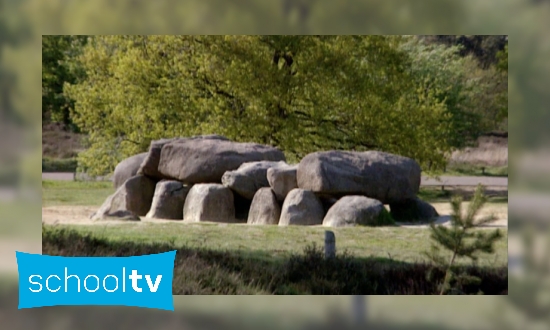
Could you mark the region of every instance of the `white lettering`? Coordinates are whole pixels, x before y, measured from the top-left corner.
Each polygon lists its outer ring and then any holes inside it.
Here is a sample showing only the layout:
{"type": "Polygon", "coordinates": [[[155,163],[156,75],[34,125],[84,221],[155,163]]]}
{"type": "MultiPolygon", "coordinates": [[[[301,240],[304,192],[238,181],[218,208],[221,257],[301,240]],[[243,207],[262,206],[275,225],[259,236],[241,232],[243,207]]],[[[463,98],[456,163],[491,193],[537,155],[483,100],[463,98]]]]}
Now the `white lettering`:
{"type": "Polygon", "coordinates": [[[50,275],[46,280],[46,287],[48,290],[48,291],[52,292],[56,292],[60,290],[61,286],[60,284],[59,287],[55,290],[50,289],[49,286],[48,282],[51,277],[54,277],[58,279],[58,280],[62,280],[56,275],[50,275]]]}
{"type": "Polygon", "coordinates": [[[103,287],[105,291],[110,293],[116,291],[118,288],[118,278],[114,275],[107,275],[103,280],[103,287]],[[110,290],[106,288],[106,279],[109,277],[111,277],[115,279],[116,283],[116,285],[114,289],[110,290]]]}
{"type": "Polygon", "coordinates": [[[73,275],[67,276],[68,272],[68,270],[66,266],[65,269],[65,292],[67,292],[68,285],[67,283],[69,278],[73,277],[77,279],[78,281],[78,292],[80,292],[80,280],[78,276],[77,275],[73,275]]]}
{"type": "Polygon", "coordinates": [[[31,275],[29,278],[29,282],[32,284],[39,285],[40,287],[40,289],[36,290],[32,290],[34,289],[30,288],[29,287],[30,291],[35,292],[41,292],[42,288],[42,286],[41,284],[37,282],[33,282],[32,279],[33,277],[37,277],[41,279],[43,278],[39,275],[31,275]]]}
{"type": "Polygon", "coordinates": [[[130,277],[129,278],[132,282],[132,288],[137,292],[142,292],[142,289],[137,286],[139,278],[140,279],[142,279],[143,276],[138,274],[137,271],[138,270],[132,270],[132,274],[128,276],[130,277]]]}
{"type": "Polygon", "coordinates": [[[100,281],[98,277],[95,275],[88,275],[84,280],[84,288],[89,292],[95,292],[99,289],[100,285],[100,281]],[[89,290],[87,287],[86,280],[90,277],[95,277],[97,281],[97,286],[95,290],[89,290]]]}
{"type": "Polygon", "coordinates": [[[156,292],[160,283],[161,279],[162,279],[162,275],[157,275],[154,286],[152,284],[150,275],[145,275],[146,280],[150,290],[150,292],[156,292]]]}

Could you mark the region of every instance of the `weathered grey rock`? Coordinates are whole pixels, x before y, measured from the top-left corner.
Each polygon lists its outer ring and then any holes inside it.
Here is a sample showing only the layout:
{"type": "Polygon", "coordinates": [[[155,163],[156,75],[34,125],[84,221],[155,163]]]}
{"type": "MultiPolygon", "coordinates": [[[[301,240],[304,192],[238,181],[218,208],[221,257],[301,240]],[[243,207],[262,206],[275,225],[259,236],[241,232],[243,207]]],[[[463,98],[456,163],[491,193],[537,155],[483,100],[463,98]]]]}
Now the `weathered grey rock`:
{"type": "Polygon", "coordinates": [[[203,183],[221,183],[221,178],[225,172],[235,170],[244,163],[258,161],[285,161],[285,155],[278,149],[270,146],[253,143],[241,143],[223,140],[207,139],[190,139],[188,140],[167,143],[162,147],[158,169],[162,175],[188,184],[203,183]]]}
{"type": "Polygon", "coordinates": [[[184,185],[180,182],[176,181],[163,180],[157,183],[151,207],[146,216],[147,218],[166,219],[183,220],[183,209],[185,200],[188,193],[191,188],[190,186],[184,185]]]}
{"type": "Polygon", "coordinates": [[[271,225],[277,225],[281,214],[281,207],[278,202],[276,198],[274,193],[271,188],[267,187],[268,188],[260,188],[256,193],[253,198],[247,222],[248,224],[271,225]]]}
{"type": "Polygon", "coordinates": [[[277,162],[269,161],[260,161],[258,162],[250,162],[244,163],[237,169],[232,171],[228,171],[224,173],[221,179],[222,184],[243,197],[251,200],[259,189],[265,187],[269,187],[269,183],[267,177],[267,173],[268,169],[280,167],[287,165],[284,161],[277,162]]]}
{"type": "Polygon", "coordinates": [[[141,164],[147,155],[147,153],[140,153],[122,160],[115,168],[114,173],[112,178],[113,182],[114,188],[117,189],[127,180],[132,177],[136,175],[139,169],[141,164]]]}
{"type": "Polygon", "coordinates": [[[426,202],[418,198],[413,199],[398,203],[394,203],[390,204],[390,213],[395,220],[401,222],[428,222],[440,216],[433,206],[426,202]]]}
{"type": "Polygon", "coordinates": [[[188,194],[185,201],[183,211],[184,222],[199,222],[206,221],[230,223],[236,222],[235,215],[235,210],[233,193],[230,189],[220,184],[205,183],[207,184],[197,184],[193,185],[188,194]]]}
{"type": "Polygon", "coordinates": [[[409,158],[378,151],[355,152],[345,151],[327,151],[312,153],[304,157],[298,165],[297,176],[298,188],[310,190],[314,192],[338,196],[351,195],[363,195],[380,201],[384,204],[394,203],[414,198],[418,192],[421,178],[421,168],[417,162],[409,158]]]}
{"type": "Polygon", "coordinates": [[[267,170],[267,179],[270,186],[273,190],[276,196],[279,201],[283,201],[289,192],[293,189],[298,188],[296,174],[297,176],[297,172],[298,164],[292,165],[273,167],[267,170]]]}
{"type": "Polygon", "coordinates": [[[180,137],[168,139],[162,139],[151,141],[150,146],[145,158],[140,165],[139,169],[137,173],[145,175],[154,178],[159,179],[167,179],[167,177],[159,172],[158,168],[160,160],[161,152],[163,146],[168,143],[174,143],[191,140],[202,139],[224,140],[229,141],[226,137],[218,135],[212,134],[214,135],[203,135],[188,137],[180,137]]]}
{"type": "Polygon", "coordinates": [[[124,182],[117,190],[114,194],[110,195],[96,213],[91,216],[93,220],[106,219],[112,217],[116,217],[127,216],[133,214],[137,216],[145,216],[150,209],[155,189],[156,181],[145,176],[137,175],[124,182]]]}
{"type": "Polygon", "coordinates": [[[323,221],[323,226],[332,227],[374,226],[381,225],[380,218],[382,212],[386,211],[384,206],[380,201],[363,196],[344,196],[335,203],[328,211],[323,221]]]}
{"type": "Polygon", "coordinates": [[[323,207],[320,200],[313,192],[297,188],[290,191],[284,201],[279,222],[279,226],[296,225],[321,225],[323,221],[324,213],[323,207]]]}

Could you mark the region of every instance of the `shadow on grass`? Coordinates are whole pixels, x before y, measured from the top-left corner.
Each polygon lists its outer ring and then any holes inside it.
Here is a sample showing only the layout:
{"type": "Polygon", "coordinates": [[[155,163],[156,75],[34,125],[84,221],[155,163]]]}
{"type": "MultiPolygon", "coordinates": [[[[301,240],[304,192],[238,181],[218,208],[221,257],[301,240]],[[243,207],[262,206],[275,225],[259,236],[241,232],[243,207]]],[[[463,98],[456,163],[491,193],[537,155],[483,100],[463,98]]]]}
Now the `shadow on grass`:
{"type": "MultiPolygon", "coordinates": [[[[320,295],[427,294],[436,294],[438,285],[444,277],[444,271],[424,263],[407,263],[384,258],[357,258],[345,251],[332,258],[325,259],[323,249],[315,246],[308,246],[303,253],[294,253],[286,255],[274,255],[268,251],[220,251],[203,248],[177,247],[172,244],[162,243],[140,243],[128,241],[112,241],[71,230],[53,228],[43,226],[42,247],[43,254],[66,256],[125,256],[146,255],[177,250],[174,268],[173,293],[177,295],[230,295],[239,294],[320,295]]],[[[476,294],[480,291],[486,294],[507,294],[508,272],[506,267],[487,267],[459,266],[458,271],[482,278],[480,283],[461,288],[465,294],[476,294]]]]}

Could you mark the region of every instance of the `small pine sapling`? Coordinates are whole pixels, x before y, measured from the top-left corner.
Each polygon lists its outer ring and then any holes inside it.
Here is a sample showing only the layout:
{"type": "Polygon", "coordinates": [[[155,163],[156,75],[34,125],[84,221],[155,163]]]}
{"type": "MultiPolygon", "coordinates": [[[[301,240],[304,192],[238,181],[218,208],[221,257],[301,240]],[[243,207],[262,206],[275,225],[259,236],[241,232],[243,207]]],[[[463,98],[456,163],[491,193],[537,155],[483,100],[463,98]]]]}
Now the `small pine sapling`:
{"type": "Polygon", "coordinates": [[[474,262],[478,260],[478,252],[494,253],[494,243],[503,236],[500,230],[490,231],[472,231],[477,227],[495,220],[493,214],[476,220],[477,215],[487,201],[487,197],[484,194],[482,185],[478,185],[472,200],[465,215],[462,211],[462,197],[458,196],[453,196],[451,200],[452,211],[451,218],[451,226],[447,227],[430,223],[431,239],[433,240],[430,252],[425,253],[435,264],[440,266],[445,269],[445,277],[441,286],[439,294],[442,295],[446,293],[459,293],[460,289],[463,285],[479,283],[480,279],[476,277],[465,274],[456,274],[453,270],[456,259],[462,257],[466,257],[470,259],[474,262]],[[451,253],[450,259],[448,260],[440,254],[442,248],[451,253]],[[453,282],[456,284],[456,288],[450,287],[453,282]]]}

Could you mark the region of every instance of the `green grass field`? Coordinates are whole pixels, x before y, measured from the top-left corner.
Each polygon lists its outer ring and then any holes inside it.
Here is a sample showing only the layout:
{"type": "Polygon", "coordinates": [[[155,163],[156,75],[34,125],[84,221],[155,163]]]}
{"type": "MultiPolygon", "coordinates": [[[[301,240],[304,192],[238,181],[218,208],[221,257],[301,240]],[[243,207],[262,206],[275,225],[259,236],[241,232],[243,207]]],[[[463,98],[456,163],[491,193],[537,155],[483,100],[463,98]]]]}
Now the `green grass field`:
{"type": "MultiPolygon", "coordinates": [[[[108,223],[93,225],[70,225],[58,226],[74,229],[82,233],[90,233],[97,237],[115,241],[128,241],[150,243],[170,242],[178,246],[185,245],[220,250],[229,250],[259,258],[275,256],[285,256],[292,252],[302,251],[305,247],[311,244],[323,245],[325,228],[293,226],[288,227],[212,224],[184,224],[178,221],[171,222],[153,223],[149,222],[118,224],[108,223]]],[[[393,259],[397,261],[416,262],[426,260],[420,253],[430,248],[429,230],[417,228],[385,227],[356,227],[354,228],[330,228],[335,233],[338,251],[347,251],[358,257],[376,257],[393,259]]],[[[100,206],[108,195],[114,192],[111,182],[42,181],[43,206],[100,206]]],[[[495,255],[481,256],[478,264],[488,266],[502,266],[507,264],[507,241],[505,237],[497,244],[495,255]]],[[[432,202],[443,202],[449,199],[449,193],[438,189],[422,189],[419,195],[422,199],[432,202]]],[[[508,203],[501,197],[492,197],[491,203],[508,203]]],[[[462,264],[469,263],[467,259],[457,261],[462,264]]],[[[503,231],[507,236],[507,231],[505,227],[503,231]]]]}
{"type": "MultiPolygon", "coordinates": [[[[462,190],[455,191],[447,190],[443,190],[439,187],[422,187],[417,195],[418,197],[427,202],[432,203],[448,203],[454,194],[462,196],[464,201],[470,201],[473,195],[473,190],[462,190]]],[[[499,191],[497,192],[487,192],[486,195],[488,198],[487,204],[499,204],[508,203],[508,191],[499,191]]]]}
{"type": "MultiPolygon", "coordinates": [[[[508,166],[484,166],[465,164],[452,164],[447,167],[445,171],[441,173],[437,173],[440,175],[459,176],[479,176],[502,177],[508,177],[508,166]]],[[[429,171],[427,171],[423,174],[430,175],[436,174],[429,171]]]]}
{"type": "MultiPolygon", "coordinates": [[[[147,243],[165,243],[169,242],[177,246],[185,245],[192,247],[205,248],[222,251],[230,250],[240,255],[261,259],[276,257],[285,257],[294,252],[300,252],[309,245],[314,244],[321,247],[324,242],[324,232],[327,228],[288,226],[290,227],[235,225],[201,224],[184,224],[176,222],[157,224],[153,223],[110,225],[72,226],[56,226],[60,228],[71,228],[83,233],[90,233],[95,237],[121,242],[127,241],[147,243]]],[[[336,237],[336,245],[339,252],[347,251],[356,257],[371,257],[384,258],[412,263],[427,261],[420,253],[430,248],[429,231],[424,229],[392,227],[381,228],[363,227],[355,228],[331,228],[336,237]]],[[[496,254],[481,256],[479,266],[505,266],[507,262],[507,239],[502,239],[496,246],[496,254]]],[[[456,262],[462,264],[469,264],[469,259],[460,259],[456,262]]],[[[506,237],[507,230],[503,230],[506,237]]]]}
{"type": "Polygon", "coordinates": [[[43,180],[42,183],[42,203],[43,207],[48,206],[58,206],[62,205],[75,206],[100,206],[109,195],[115,192],[112,182],[80,181],[65,181],[43,180]]]}
{"type": "MultiPolygon", "coordinates": [[[[107,236],[102,236],[67,228],[45,226],[43,230],[42,245],[42,252],[49,255],[72,256],[126,256],[147,255],[177,250],[174,268],[173,294],[223,294],[272,294],[293,295],[314,294],[345,295],[361,293],[370,295],[375,294],[436,294],[437,286],[444,277],[443,269],[421,262],[405,262],[391,258],[362,256],[340,252],[333,258],[325,258],[321,247],[308,246],[300,252],[293,245],[288,254],[274,254],[272,250],[254,250],[245,245],[243,249],[237,250],[230,243],[229,247],[216,249],[209,244],[203,247],[194,246],[190,243],[176,244],[174,238],[164,241],[160,235],[157,241],[127,239],[128,236],[119,239],[111,237],[113,232],[109,227],[107,236]]],[[[507,267],[483,267],[468,265],[456,265],[456,271],[479,277],[481,282],[463,287],[464,294],[476,294],[480,292],[490,295],[507,294],[507,267]]],[[[230,234],[227,240],[238,241],[241,236],[230,234]]],[[[294,241],[289,240],[286,244],[292,245],[294,241]]]]}

